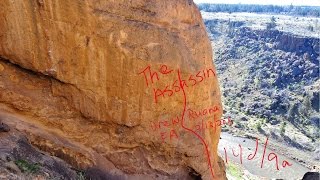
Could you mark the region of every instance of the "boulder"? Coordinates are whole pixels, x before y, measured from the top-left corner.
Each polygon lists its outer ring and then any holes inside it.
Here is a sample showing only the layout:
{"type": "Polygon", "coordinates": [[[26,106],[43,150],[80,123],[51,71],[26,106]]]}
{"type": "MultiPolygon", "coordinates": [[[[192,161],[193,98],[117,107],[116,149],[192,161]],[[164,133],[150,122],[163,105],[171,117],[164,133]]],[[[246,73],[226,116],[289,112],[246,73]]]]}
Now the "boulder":
{"type": "Polygon", "coordinates": [[[40,149],[60,157],[78,169],[94,169],[111,177],[130,177],[140,179],[187,179],[195,176],[205,179],[225,179],[225,169],[222,159],[217,156],[217,149],[221,128],[195,131],[196,122],[190,122],[186,114],[187,109],[199,110],[215,106],[219,109],[207,119],[220,119],[222,111],[219,86],[212,58],[212,49],[199,10],[191,0],[156,0],[112,1],[94,0],[90,1],[76,0],[45,1],[41,0],[19,1],[1,0],[0,6],[0,116],[5,117],[3,121],[10,126],[26,133],[30,142],[40,149]],[[179,122],[174,126],[164,126],[157,130],[152,129],[152,123],[174,118],[178,116],[179,122]],[[173,84],[174,91],[170,95],[163,89],[173,84]],[[189,85],[197,75],[196,85],[189,85]],[[146,76],[154,77],[146,84],[146,76]],[[141,73],[149,67],[152,72],[141,73]],[[159,101],[153,99],[157,94],[159,101]],[[189,87],[184,86],[185,79],[189,87]]]}

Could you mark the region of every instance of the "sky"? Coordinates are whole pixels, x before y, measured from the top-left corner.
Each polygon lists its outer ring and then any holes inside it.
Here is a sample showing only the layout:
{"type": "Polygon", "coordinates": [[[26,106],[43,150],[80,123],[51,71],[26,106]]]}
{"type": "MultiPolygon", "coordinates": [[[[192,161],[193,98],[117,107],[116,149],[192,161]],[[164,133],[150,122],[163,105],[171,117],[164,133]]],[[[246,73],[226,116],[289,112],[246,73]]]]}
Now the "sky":
{"type": "Polygon", "coordinates": [[[231,4],[239,4],[237,3],[246,4],[263,4],[284,5],[289,5],[292,3],[293,5],[297,5],[314,6],[320,6],[320,0],[192,0],[196,3],[212,3],[231,4]]]}

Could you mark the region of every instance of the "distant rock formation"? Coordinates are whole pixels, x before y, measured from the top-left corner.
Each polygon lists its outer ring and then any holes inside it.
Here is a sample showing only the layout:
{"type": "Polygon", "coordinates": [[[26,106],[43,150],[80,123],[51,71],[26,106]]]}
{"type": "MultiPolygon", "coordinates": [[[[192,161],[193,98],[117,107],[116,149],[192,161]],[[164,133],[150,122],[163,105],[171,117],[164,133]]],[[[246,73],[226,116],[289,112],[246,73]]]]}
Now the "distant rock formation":
{"type": "MultiPolygon", "coordinates": [[[[200,13],[192,0],[163,0],[105,1],[99,0],[87,1],[73,0],[45,1],[41,0],[21,1],[1,0],[0,8],[0,113],[5,123],[26,133],[31,143],[39,148],[63,159],[77,168],[84,169],[94,167],[116,177],[120,176],[144,179],[187,179],[195,176],[211,180],[213,171],[215,179],[225,179],[224,164],[217,154],[220,127],[214,131],[206,129],[198,132],[199,137],[178,125],[175,129],[179,138],[175,140],[162,142],[160,131],[153,131],[150,127],[151,122],[175,116],[181,117],[184,111],[184,97],[181,91],[155,104],[151,86],[146,86],[143,77],[138,74],[145,67],[149,65],[152,69],[158,69],[164,64],[172,70],[181,69],[181,75],[185,77],[207,68],[213,68],[211,46],[200,13]],[[208,159],[210,159],[212,171],[208,167],[208,159]]],[[[187,97],[186,108],[197,110],[219,105],[219,111],[213,116],[214,120],[221,118],[222,111],[218,81],[216,75],[194,87],[190,87],[184,91],[187,97]]],[[[154,83],[154,88],[161,87],[171,82],[178,75],[175,73],[154,83]]],[[[162,129],[163,133],[168,133],[166,129],[162,129]]],[[[188,127],[193,127],[192,122],[188,127]]]]}
{"type": "Polygon", "coordinates": [[[247,37],[253,39],[260,40],[260,39],[267,42],[275,44],[274,48],[288,52],[294,52],[298,54],[296,55],[301,55],[306,54],[307,58],[314,60],[318,59],[317,58],[320,54],[320,43],[319,38],[305,37],[295,35],[277,30],[252,30],[247,27],[243,27],[245,28],[240,28],[239,34],[236,34],[242,37],[247,37]]]}

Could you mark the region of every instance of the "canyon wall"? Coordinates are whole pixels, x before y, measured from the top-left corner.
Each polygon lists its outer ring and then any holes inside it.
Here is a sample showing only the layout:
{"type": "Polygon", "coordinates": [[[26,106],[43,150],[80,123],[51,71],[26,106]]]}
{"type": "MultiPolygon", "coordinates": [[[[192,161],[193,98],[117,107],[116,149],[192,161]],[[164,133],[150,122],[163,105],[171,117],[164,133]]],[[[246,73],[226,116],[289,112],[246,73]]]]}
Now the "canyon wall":
{"type": "Polygon", "coordinates": [[[217,148],[220,132],[220,127],[195,129],[200,120],[192,121],[187,110],[197,111],[216,106],[216,111],[207,115],[205,119],[220,120],[222,113],[219,85],[212,60],[212,49],[200,13],[192,0],[178,0],[174,1],[164,0],[105,1],[99,0],[59,0],[55,1],[41,0],[1,0],[0,5],[0,118],[11,127],[27,134],[29,141],[38,148],[61,158],[79,169],[97,168],[105,172],[129,178],[170,179],[185,179],[197,177],[204,179],[225,179],[225,170],[223,162],[217,155],[217,148]],[[152,128],[152,124],[175,116],[180,122],[169,128],[164,127],[157,129],[152,128]],[[146,66],[158,74],[153,77],[154,83],[146,84],[146,66]],[[163,89],[167,86],[172,87],[172,93],[158,94],[158,98],[155,102],[155,89],[163,89]],[[185,86],[179,77],[189,80],[185,86]],[[190,85],[191,80],[196,83],[190,85]]]}

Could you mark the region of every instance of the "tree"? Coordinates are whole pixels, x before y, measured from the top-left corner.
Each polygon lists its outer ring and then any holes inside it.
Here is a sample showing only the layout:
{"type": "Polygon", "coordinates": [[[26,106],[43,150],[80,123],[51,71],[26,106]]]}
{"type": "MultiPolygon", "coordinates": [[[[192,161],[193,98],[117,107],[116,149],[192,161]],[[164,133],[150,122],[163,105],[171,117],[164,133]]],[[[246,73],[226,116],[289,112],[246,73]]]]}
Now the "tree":
{"type": "Polygon", "coordinates": [[[290,15],[311,16],[319,17],[320,15],[320,7],[316,6],[315,7],[311,6],[293,6],[292,4],[289,6],[266,5],[241,4],[214,4],[202,3],[198,5],[198,6],[201,11],[212,12],[226,12],[230,13],[237,12],[245,12],[266,13],[278,13],[290,15]]]}
{"type": "Polygon", "coordinates": [[[310,25],[306,28],[310,31],[313,32],[314,31],[314,27],[311,25],[310,25]]]}
{"type": "Polygon", "coordinates": [[[281,135],[284,135],[285,132],[286,122],[282,122],[281,124],[280,131],[281,135]]]}
{"type": "Polygon", "coordinates": [[[266,28],[269,30],[274,29],[276,26],[276,20],[274,16],[272,16],[269,23],[268,22],[266,28]]]}

